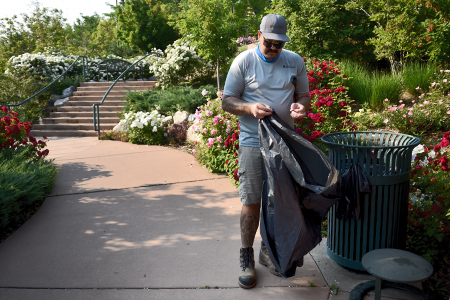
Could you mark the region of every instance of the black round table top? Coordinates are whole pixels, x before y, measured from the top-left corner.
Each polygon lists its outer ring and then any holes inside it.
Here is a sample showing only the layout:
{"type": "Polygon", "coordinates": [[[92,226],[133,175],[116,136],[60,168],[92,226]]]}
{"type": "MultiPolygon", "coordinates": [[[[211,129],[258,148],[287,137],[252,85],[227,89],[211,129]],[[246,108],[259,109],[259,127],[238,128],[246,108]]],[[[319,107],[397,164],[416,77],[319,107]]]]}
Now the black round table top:
{"type": "Polygon", "coordinates": [[[415,282],[422,281],[430,277],[433,272],[433,268],[431,264],[423,258],[415,254],[405,251],[397,249],[379,249],[371,251],[364,255],[361,261],[362,265],[367,272],[381,279],[393,282],[415,282]]]}

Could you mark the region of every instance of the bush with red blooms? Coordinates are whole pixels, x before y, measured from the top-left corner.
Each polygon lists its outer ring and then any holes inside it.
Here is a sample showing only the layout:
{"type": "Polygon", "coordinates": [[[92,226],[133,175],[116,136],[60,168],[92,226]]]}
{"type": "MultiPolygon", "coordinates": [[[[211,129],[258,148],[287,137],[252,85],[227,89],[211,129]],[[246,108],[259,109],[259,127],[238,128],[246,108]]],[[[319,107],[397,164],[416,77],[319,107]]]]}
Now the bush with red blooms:
{"type": "Polygon", "coordinates": [[[37,160],[48,155],[49,151],[48,149],[42,150],[46,145],[46,137],[44,136],[44,140],[37,140],[32,136],[29,135],[31,129],[32,123],[20,122],[18,112],[8,111],[7,107],[3,106],[0,109],[0,152],[7,151],[12,153],[22,147],[29,147],[28,151],[29,155],[28,159],[33,160],[37,160]]]}
{"type": "Polygon", "coordinates": [[[407,240],[407,250],[415,253],[427,259],[435,268],[435,273],[441,273],[440,277],[448,276],[447,281],[442,281],[436,289],[445,289],[450,290],[450,286],[444,286],[450,282],[450,270],[441,270],[440,266],[450,266],[450,260],[449,248],[450,242],[450,165],[449,161],[450,151],[450,132],[446,132],[439,144],[433,145],[423,145],[423,151],[414,158],[413,169],[411,173],[410,198],[408,215],[407,240]]]}
{"type": "Polygon", "coordinates": [[[319,138],[325,134],[340,131],[357,130],[356,125],[351,123],[351,119],[349,115],[350,109],[349,104],[353,101],[348,97],[346,88],[344,85],[346,75],[342,74],[336,63],[332,61],[315,61],[311,63],[304,58],[308,72],[308,76],[311,102],[311,110],[305,118],[295,120],[296,131],[306,139],[320,147],[323,151],[324,148],[319,138]]]}

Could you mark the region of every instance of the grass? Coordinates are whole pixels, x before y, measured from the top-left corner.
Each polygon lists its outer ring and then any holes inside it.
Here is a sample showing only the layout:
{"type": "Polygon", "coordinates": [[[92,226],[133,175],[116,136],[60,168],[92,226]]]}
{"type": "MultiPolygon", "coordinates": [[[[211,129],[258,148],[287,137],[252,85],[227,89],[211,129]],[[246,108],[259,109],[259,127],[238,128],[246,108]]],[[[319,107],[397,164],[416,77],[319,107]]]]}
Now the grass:
{"type": "Polygon", "coordinates": [[[373,109],[381,109],[383,106],[383,102],[386,98],[395,103],[399,101],[403,91],[402,80],[402,76],[389,74],[379,71],[370,72],[369,69],[354,62],[350,61],[343,61],[341,64],[342,73],[346,74],[348,79],[345,83],[348,87],[348,93],[349,97],[355,100],[359,104],[368,104],[373,109]]]}
{"type": "Polygon", "coordinates": [[[405,91],[415,97],[419,96],[421,93],[429,91],[430,85],[431,80],[430,79],[437,70],[436,67],[429,63],[412,62],[408,64],[403,68],[401,73],[403,80],[404,87],[405,91]],[[415,89],[420,86],[420,90],[415,89]]]}

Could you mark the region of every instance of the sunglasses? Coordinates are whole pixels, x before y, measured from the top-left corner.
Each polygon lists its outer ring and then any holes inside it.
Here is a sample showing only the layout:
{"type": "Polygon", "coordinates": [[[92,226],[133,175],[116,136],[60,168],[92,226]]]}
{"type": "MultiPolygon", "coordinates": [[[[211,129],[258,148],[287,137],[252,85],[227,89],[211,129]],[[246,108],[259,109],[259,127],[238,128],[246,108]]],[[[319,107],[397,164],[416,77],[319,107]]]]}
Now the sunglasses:
{"type": "Polygon", "coordinates": [[[285,42],[274,43],[273,41],[266,40],[263,35],[263,45],[268,48],[271,49],[273,47],[275,47],[277,49],[281,49],[285,44],[285,42]]]}

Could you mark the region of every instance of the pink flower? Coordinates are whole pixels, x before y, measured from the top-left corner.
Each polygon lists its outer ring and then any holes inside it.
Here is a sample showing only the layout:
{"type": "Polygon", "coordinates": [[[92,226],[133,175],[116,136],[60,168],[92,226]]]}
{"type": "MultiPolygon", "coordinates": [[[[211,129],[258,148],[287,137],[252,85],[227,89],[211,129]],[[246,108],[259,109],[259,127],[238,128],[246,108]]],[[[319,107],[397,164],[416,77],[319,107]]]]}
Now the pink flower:
{"type": "Polygon", "coordinates": [[[403,117],[406,117],[406,114],[404,114],[403,117]]]}
{"type": "Polygon", "coordinates": [[[217,133],[217,132],[214,128],[211,132],[212,135],[216,135],[217,133]]]}
{"type": "Polygon", "coordinates": [[[217,140],[220,142],[222,142],[222,137],[220,136],[216,138],[218,139],[217,140]]]}
{"type": "Polygon", "coordinates": [[[408,115],[413,115],[413,113],[414,112],[410,111],[409,110],[408,115]]]}
{"type": "Polygon", "coordinates": [[[206,110],[206,114],[207,116],[211,116],[213,114],[210,110],[206,110]]]}
{"type": "Polygon", "coordinates": [[[420,88],[419,86],[414,89],[418,90],[420,89],[420,88]]]}
{"type": "Polygon", "coordinates": [[[207,129],[203,129],[203,131],[206,135],[208,132],[208,130],[207,129]]]}
{"type": "Polygon", "coordinates": [[[202,92],[202,96],[205,96],[208,92],[205,88],[202,92]]]}
{"type": "Polygon", "coordinates": [[[411,119],[410,122],[411,123],[415,122],[411,119]]]}
{"type": "Polygon", "coordinates": [[[447,82],[447,79],[444,79],[443,82],[447,82]]]}
{"type": "Polygon", "coordinates": [[[446,114],[450,114],[450,110],[446,112],[448,113],[446,114]]]}
{"type": "Polygon", "coordinates": [[[192,152],[195,156],[197,153],[198,152],[194,149],[193,148],[192,152]]]}
{"type": "Polygon", "coordinates": [[[404,100],[400,100],[399,103],[402,103],[403,101],[404,100]]]}
{"type": "Polygon", "coordinates": [[[387,97],[384,101],[387,102],[389,101],[387,97]]]}
{"type": "Polygon", "coordinates": [[[386,119],[382,122],[387,123],[390,121],[387,119],[386,119]]]}

